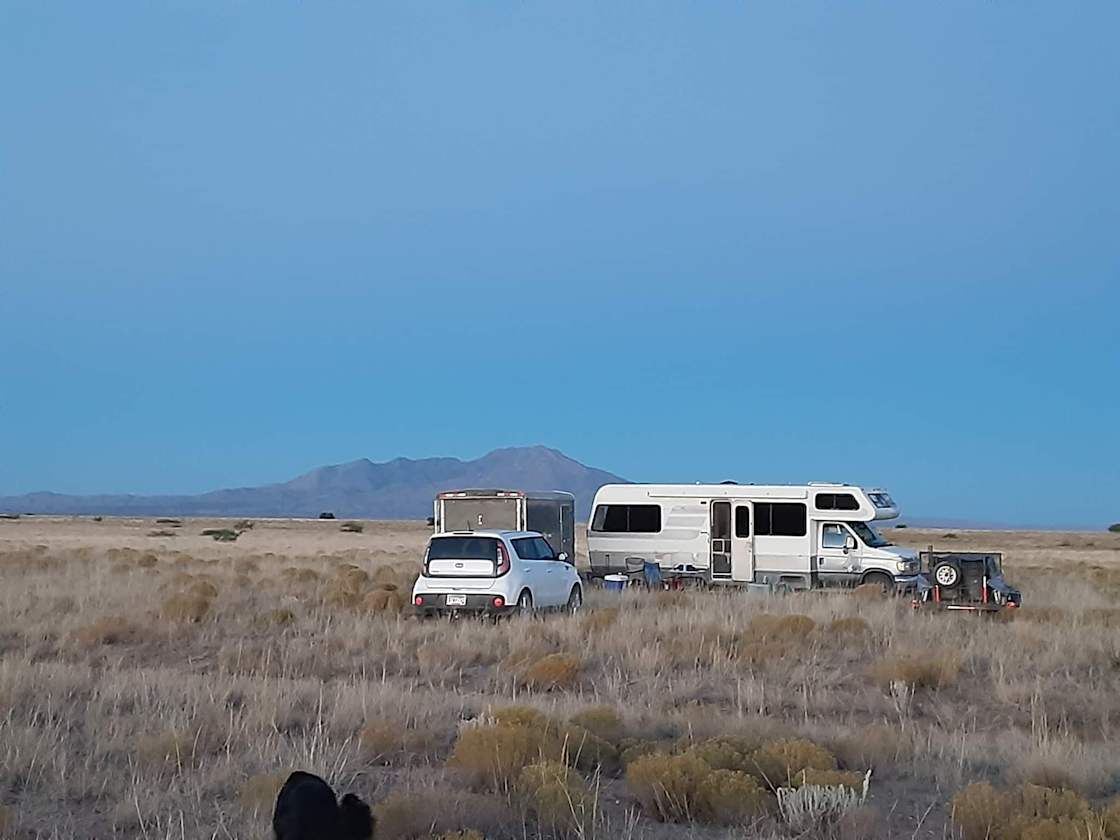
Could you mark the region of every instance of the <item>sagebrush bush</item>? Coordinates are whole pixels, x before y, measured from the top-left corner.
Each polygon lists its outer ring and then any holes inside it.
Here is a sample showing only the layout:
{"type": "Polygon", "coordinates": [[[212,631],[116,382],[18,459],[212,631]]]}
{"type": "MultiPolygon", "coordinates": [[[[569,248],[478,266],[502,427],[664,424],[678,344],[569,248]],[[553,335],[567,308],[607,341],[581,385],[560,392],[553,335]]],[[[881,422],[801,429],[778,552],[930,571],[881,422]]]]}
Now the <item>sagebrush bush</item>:
{"type": "Polygon", "coordinates": [[[523,800],[542,827],[550,831],[561,830],[581,830],[593,815],[593,804],[590,790],[580,775],[561,762],[542,762],[524,767],[519,775],[517,789],[523,800]]]}
{"type": "Polygon", "coordinates": [[[761,746],[751,739],[738,738],[730,736],[723,736],[703,740],[688,746],[685,752],[702,760],[713,769],[720,769],[751,772],[754,768],[753,753],[761,746]]]}
{"type": "Polygon", "coordinates": [[[612,743],[618,743],[625,735],[625,726],[617,710],[610,706],[600,705],[589,708],[577,713],[569,719],[572,724],[579,726],[605,741],[612,743]]]}
{"type": "MultiPolygon", "coordinates": [[[[409,602],[405,594],[395,589],[380,588],[367,592],[362,601],[362,605],[365,610],[371,612],[400,613],[408,606],[409,602]]],[[[383,586],[392,586],[392,584],[387,584],[383,586]]]]}
{"type": "Polygon", "coordinates": [[[404,840],[421,837],[431,833],[438,825],[438,818],[445,806],[435,794],[393,792],[372,807],[376,825],[375,836],[380,840],[404,840]]]}
{"type": "Polygon", "coordinates": [[[558,739],[547,731],[518,725],[501,724],[492,726],[475,726],[466,728],[459,734],[448,762],[450,766],[467,771],[474,785],[498,791],[509,791],[525,766],[543,761],[559,761],[563,755],[563,748],[558,739]]]}
{"type": "Polygon", "coordinates": [[[832,771],[837,769],[837,758],[826,748],[805,739],[787,739],[770,743],[755,751],[751,756],[751,761],[757,772],[768,785],[774,787],[790,785],[798,774],[806,770],[821,771],[832,771]]]}
{"type": "Polygon", "coordinates": [[[661,821],[680,822],[692,819],[702,782],[713,771],[704,761],[695,756],[686,754],[676,755],[657,752],[636,759],[627,766],[625,777],[628,788],[645,813],[661,821]]]}
{"type": "Polygon", "coordinates": [[[811,617],[799,614],[777,615],[762,613],[752,618],[743,637],[755,641],[796,642],[806,640],[816,627],[816,623],[811,617]]]}
{"type": "Polygon", "coordinates": [[[853,616],[834,619],[827,626],[826,635],[833,638],[842,638],[848,640],[861,639],[871,634],[871,626],[863,617],[853,616]]]}
{"type": "Polygon", "coordinates": [[[196,623],[204,619],[211,607],[211,600],[205,596],[189,592],[183,592],[171,596],[164,601],[161,610],[161,614],[165,619],[175,622],[196,623]]]}
{"type": "Polygon", "coordinates": [[[219,591],[216,585],[211,581],[204,579],[198,579],[191,584],[186,591],[190,594],[198,596],[203,598],[210,599],[217,597],[219,591]]]}
{"type": "Polygon", "coordinates": [[[90,624],[79,628],[74,631],[73,635],[78,644],[84,647],[90,647],[100,645],[108,645],[123,644],[136,641],[141,633],[138,626],[129,620],[121,616],[109,616],[101,618],[90,624]]]}
{"type": "Polygon", "coordinates": [[[292,610],[285,608],[277,608],[268,611],[257,616],[255,623],[265,626],[283,626],[293,623],[296,619],[296,615],[292,610]]]}
{"type": "Polygon", "coordinates": [[[572,687],[579,679],[583,665],[581,658],[569,654],[553,653],[542,657],[524,668],[521,674],[521,682],[525,687],[549,691],[572,687]]]}
{"type": "Polygon", "coordinates": [[[280,572],[282,579],[295,583],[308,584],[318,582],[322,577],[320,573],[314,569],[299,567],[287,567],[280,572]]]}
{"type": "Polygon", "coordinates": [[[951,800],[951,819],[965,840],[1086,840],[1108,837],[1106,816],[1095,814],[1087,800],[1074,792],[1026,784],[1019,790],[999,791],[987,783],[975,783],[959,791],[951,800]]]}
{"type": "Polygon", "coordinates": [[[956,684],[961,665],[960,655],[952,651],[936,653],[931,651],[926,653],[903,654],[887,656],[872,665],[871,673],[874,680],[881,688],[889,690],[892,683],[899,682],[904,683],[914,688],[939,689],[950,687],[956,684]]]}
{"type": "Polygon", "coordinates": [[[714,769],[701,779],[696,791],[692,811],[693,818],[699,821],[721,825],[740,825],[772,813],[775,805],[774,799],[751,774],[739,771],[723,769],[714,769]]]}

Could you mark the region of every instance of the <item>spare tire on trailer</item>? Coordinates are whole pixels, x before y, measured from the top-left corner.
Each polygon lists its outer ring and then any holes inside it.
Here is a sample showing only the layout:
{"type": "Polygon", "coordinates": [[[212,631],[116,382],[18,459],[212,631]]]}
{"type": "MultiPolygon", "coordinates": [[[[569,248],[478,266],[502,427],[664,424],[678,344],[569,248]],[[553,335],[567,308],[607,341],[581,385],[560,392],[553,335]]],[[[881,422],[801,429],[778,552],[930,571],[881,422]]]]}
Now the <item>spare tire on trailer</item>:
{"type": "Polygon", "coordinates": [[[943,588],[950,589],[959,585],[962,579],[962,570],[959,562],[953,558],[943,558],[936,563],[931,570],[931,576],[934,583],[943,588]]]}

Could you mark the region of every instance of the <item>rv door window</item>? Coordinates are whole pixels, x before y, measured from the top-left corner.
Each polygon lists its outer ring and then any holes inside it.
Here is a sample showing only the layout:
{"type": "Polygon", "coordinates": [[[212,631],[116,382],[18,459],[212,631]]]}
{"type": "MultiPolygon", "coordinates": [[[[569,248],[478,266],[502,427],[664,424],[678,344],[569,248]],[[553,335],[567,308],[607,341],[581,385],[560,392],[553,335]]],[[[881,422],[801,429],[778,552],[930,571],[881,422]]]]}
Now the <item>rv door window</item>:
{"type": "Polygon", "coordinates": [[[745,505],[736,508],[735,513],[735,538],[750,538],[750,508],[745,505]]]}
{"type": "Polygon", "coordinates": [[[837,549],[843,549],[846,544],[847,531],[844,527],[838,524],[829,523],[824,525],[822,531],[822,548],[837,549]]]}
{"type": "Polygon", "coordinates": [[[661,529],[661,510],[659,505],[598,505],[592,520],[591,530],[599,532],[628,533],[658,533],[661,529]]]}
{"type": "Polygon", "coordinates": [[[755,536],[806,536],[806,505],[802,503],[775,503],[755,502],[755,536]]]}

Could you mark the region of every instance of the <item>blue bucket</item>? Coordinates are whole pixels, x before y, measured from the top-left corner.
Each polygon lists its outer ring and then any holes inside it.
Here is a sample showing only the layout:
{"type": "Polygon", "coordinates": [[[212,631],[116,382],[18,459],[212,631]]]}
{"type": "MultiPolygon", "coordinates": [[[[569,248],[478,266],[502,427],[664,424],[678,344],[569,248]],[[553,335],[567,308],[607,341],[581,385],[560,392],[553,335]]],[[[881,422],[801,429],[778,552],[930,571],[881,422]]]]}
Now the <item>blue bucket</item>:
{"type": "Polygon", "coordinates": [[[623,591],[627,582],[627,576],[619,574],[606,575],[603,579],[604,589],[610,591],[623,591]]]}

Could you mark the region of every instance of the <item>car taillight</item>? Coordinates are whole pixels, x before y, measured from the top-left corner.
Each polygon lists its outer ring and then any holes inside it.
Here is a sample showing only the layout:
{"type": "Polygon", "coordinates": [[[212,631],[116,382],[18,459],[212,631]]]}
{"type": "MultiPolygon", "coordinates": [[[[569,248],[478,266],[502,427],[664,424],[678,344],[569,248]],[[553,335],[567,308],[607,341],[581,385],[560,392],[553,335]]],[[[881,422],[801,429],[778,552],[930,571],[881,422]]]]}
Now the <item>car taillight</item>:
{"type": "Polygon", "coordinates": [[[423,606],[424,602],[423,596],[417,595],[414,600],[414,604],[418,607],[423,606]]]}
{"type": "Polygon", "coordinates": [[[500,608],[505,605],[504,598],[499,596],[493,598],[493,606],[496,608],[500,608]]]}
{"type": "Polygon", "coordinates": [[[511,567],[509,557],[502,543],[500,541],[497,545],[497,562],[495,576],[500,576],[509,572],[511,567]]]}

